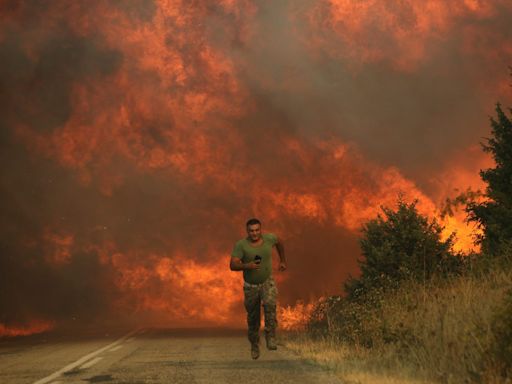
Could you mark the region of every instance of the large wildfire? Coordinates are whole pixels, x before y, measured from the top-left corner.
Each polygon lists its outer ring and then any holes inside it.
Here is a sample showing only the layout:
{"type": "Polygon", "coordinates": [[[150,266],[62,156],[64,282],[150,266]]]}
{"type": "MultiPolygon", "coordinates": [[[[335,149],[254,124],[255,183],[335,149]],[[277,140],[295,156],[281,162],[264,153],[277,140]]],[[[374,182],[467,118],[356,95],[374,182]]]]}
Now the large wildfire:
{"type": "Polygon", "coordinates": [[[23,335],[47,330],[59,324],[119,318],[137,323],[187,327],[208,325],[244,327],[241,274],[229,271],[229,256],[235,241],[244,236],[244,222],[251,217],[261,218],[264,231],[272,231],[284,240],[290,270],[275,275],[279,285],[281,327],[291,328],[302,325],[315,300],[324,295],[339,293],[347,274],[357,275],[358,241],[361,225],[378,214],[381,206],[395,206],[399,194],[409,201],[419,198],[419,212],[440,219],[446,234],[457,231],[456,249],[465,252],[475,248],[472,237],[476,229],[466,224],[463,212],[441,218],[443,200],[467,188],[484,189],[477,172],[493,164],[477,145],[489,130],[488,118],[496,101],[510,102],[507,66],[512,64],[511,3],[507,0],[406,1],[334,0],[265,2],[244,0],[196,1],[165,0],[73,1],[56,0],[51,2],[0,0],[0,113],[2,156],[2,249],[0,257],[0,335],[23,335]]]}

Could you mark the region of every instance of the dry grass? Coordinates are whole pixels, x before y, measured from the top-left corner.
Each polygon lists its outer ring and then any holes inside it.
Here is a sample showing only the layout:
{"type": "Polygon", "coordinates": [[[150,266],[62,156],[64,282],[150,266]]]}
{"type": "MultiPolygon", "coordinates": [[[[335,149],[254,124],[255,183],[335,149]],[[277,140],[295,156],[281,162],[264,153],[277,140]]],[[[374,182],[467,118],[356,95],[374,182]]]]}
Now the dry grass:
{"type": "Polygon", "coordinates": [[[381,356],[377,361],[374,357],[372,352],[365,348],[359,348],[355,346],[349,346],[330,341],[326,339],[320,340],[311,338],[307,335],[302,333],[288,333],[283,336],[285,346],[305,358],[315,362],[320,365],[333,371],[336,376],[344,383],[349,384],[429,384],[434,382],[415,378],[414,368],[404,364],[396,365],[396,360],[393,364],[389,364],[388,356],[381,356]]]}
{"type": "MultiPolygon", "coordinates": [[[[432,281],[427,284],[410,283],[391,294],[386,294],[378,298],[380,305],[364,308],[365,316],[357,318],[359,323],[352,326],[345,324],[336,324],[335,314],[331,313],[330,330],[321,338],[314,338],[306,333],[288,334],[285,339],[286,346],[306,357],[335,370],[345,382],[362,383],[422,383],[426,382],[459,383],[477,382],[490,383],[510,382],[497,373],[497,364],[494,359],[493,348],[496,342],[492,329],[496,314],[503,306],[505,294],[512,286],[512,272],[498,269],[480,276],[470,275],[446,280],[432,281]],[[349,332],[353,329],[370,339],[371,349],[356,343],[341,342],[347,335],[340,336],[339,332],[349,332]]],[[[361,310],[361,304],[357,305],[356,310],[361,310]]]]}

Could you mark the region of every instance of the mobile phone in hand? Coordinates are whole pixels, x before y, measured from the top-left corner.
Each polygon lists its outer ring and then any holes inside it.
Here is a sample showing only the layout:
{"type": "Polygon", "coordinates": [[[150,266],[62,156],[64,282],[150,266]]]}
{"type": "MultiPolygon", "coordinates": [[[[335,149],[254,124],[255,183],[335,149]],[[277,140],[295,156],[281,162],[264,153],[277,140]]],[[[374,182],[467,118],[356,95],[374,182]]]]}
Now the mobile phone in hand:
{"type": "Polygon", "coordinates": [[[254,259],[254,261],[256,264],[260,264],[262,259],[261,256],[257,255],[256,255],[254,259]]]}

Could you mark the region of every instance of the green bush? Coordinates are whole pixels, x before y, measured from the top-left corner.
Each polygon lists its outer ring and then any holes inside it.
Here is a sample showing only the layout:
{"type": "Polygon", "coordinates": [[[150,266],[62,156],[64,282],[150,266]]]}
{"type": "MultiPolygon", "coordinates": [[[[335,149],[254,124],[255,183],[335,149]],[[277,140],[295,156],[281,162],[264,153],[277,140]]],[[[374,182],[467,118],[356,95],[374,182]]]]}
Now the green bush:
{"type": "Polygon", "coordinates": [[[380,215],[363,225],[360,242],[363,258],[359,263],[361,272],[360,278],[349,278],[344,286],[349,298],[354,299],[376,288],[397,288],[401,281],[408,280],[426,281],[435,274],[444,276],[460,273],[464,266],[463,258],[453,252],[454,233],[443,241],[441,235],[443,229],[435,219],[431,221],[419,214],[416,208],[417,200],[409,205],[399,198],[397,209],[393,210],[383,206],[384,217],[380,215]]]}
{"type": "Polygon", "coordinates": [[[494,358],[493,366],[496,366],[503,376],[508,377],[512,375],[512,290],[508,290],[502,306],[497,312],[495,316],[492,328],[496,341],[491,351],[494,358]]]}
{"type": "Polygon", "coordinates": [[[385,321],[383,314],[383,305],[385,305],[386,295],[391,294],[390,284],[386,289],[382,286],[365,292],[356,298],[333,296],[319,301],[309,320],[308,329],[310,335],[321,337],[327,337],[338,342],[369,348],[375,347],[383,344],[396,342],[406,337],[407,331],[400,327],[395,327],[385,321]]]}

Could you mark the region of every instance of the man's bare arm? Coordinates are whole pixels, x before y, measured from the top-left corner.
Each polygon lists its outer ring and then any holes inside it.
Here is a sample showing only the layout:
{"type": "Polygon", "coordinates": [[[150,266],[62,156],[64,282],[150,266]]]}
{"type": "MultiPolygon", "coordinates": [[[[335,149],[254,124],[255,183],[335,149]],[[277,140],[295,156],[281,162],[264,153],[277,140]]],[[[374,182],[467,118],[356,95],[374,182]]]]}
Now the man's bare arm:
{"type": "Polygon", "coordinates": [[[280,259],[280,263],[279,270],[282,271],[286,270],[287,266],[286,257],[285,259],[284,245],[282,241],[283,240],[277,239],[277,241],[275,245],[280,259]]]}
{"type": "Polygon", "coordinates": [[[235,271],[250,270],[259,269],[260,265],[253,262],[251,263],[246,263],[244,264],[240,258],[235,257],[231,257],[230,264],[230,270],[235,271]]]}

